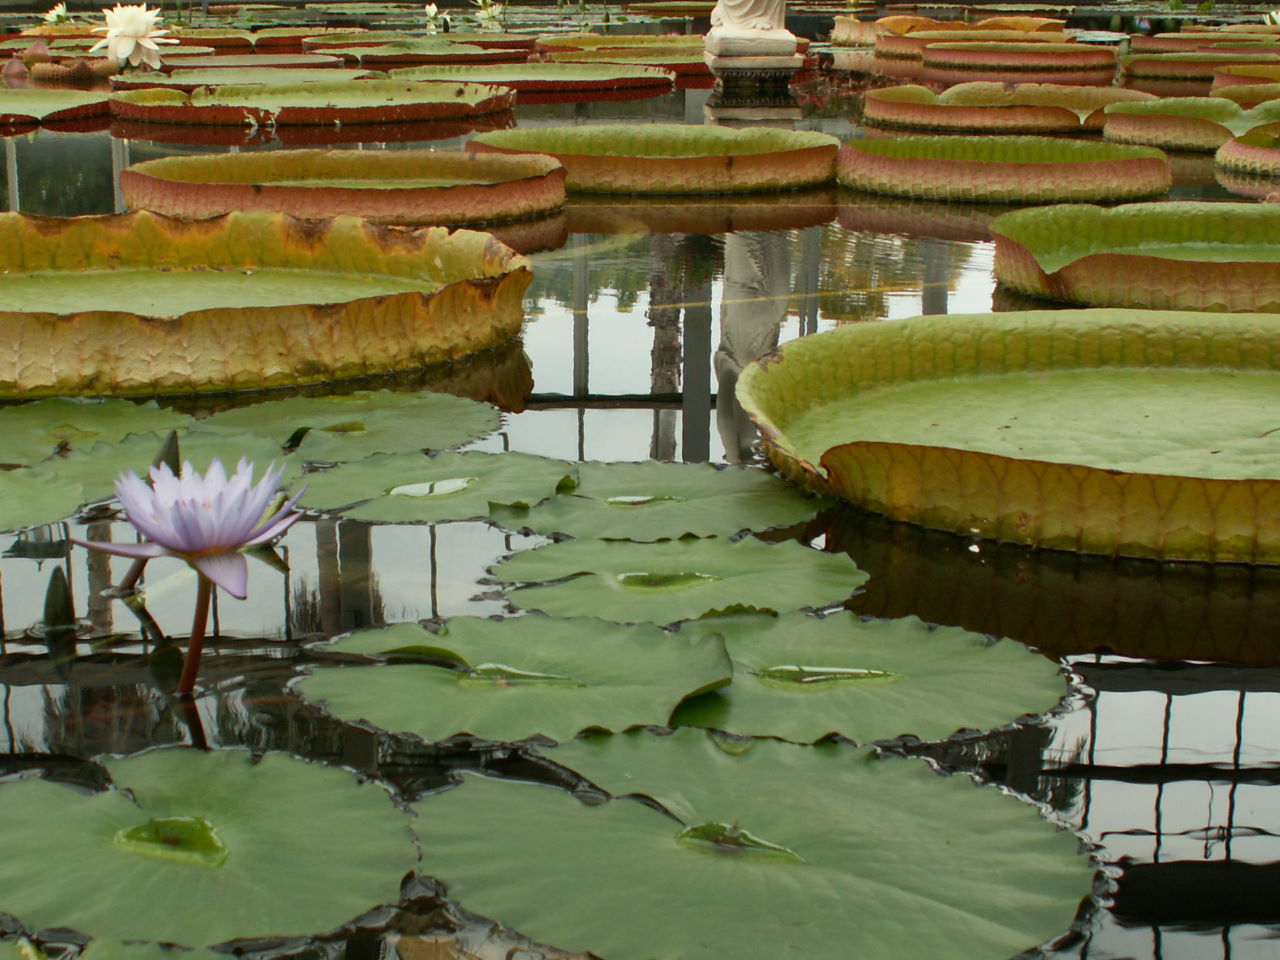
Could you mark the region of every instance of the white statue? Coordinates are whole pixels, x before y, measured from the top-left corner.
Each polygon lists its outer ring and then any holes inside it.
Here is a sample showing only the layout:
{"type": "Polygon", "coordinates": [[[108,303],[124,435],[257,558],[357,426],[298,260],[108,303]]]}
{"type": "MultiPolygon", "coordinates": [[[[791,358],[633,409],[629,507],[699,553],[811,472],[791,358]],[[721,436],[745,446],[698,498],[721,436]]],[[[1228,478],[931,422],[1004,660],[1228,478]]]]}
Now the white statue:
{"type": "Polygon", "coordinates": [[[705,47],[708,54],[717,57],[792,57],[796,52],[796,37],[784,28],[786,0],[719,0],[711,14],[711,29],[706,37],[705,47]]]}
{"type": "Polygon", "coordinates": [[[711,26],[756,30],[775,30],[784,28],[785,16],[785,0],[719,0],[711,13],[711,26]]]}

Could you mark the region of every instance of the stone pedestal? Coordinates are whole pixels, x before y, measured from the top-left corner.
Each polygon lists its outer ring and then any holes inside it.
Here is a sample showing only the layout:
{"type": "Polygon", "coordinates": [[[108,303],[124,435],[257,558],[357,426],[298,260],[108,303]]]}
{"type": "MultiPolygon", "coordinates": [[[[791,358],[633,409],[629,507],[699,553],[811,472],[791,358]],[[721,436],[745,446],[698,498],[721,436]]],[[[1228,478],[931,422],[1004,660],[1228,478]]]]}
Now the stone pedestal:
{"type": "Polygon", "coordinates": [[[726,109],[744,102],[765,107],[776,101],[790,101],[788,86],[791,78],[803,65],[804,57],[797,53],[797,42],[794,35],[782,28],[767,30],[717,26],[706,35],[704,60],[716,78],[716,92],[711,99],[726,109]]]}

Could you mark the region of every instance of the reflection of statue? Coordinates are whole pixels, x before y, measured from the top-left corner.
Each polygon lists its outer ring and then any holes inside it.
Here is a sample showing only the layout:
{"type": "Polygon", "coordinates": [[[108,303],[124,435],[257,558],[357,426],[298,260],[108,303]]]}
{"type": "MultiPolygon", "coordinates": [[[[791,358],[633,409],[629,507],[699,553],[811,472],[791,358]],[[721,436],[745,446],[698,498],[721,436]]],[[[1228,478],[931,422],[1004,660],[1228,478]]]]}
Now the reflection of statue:
{"type": "Polygon", "coordinates": [[[711,23],[713,27],[734,28],[756,30],[776,30],[784,28],[785,14],[785,0],[719,0],[711,13],[711,23]]]}
{"type": "Polygon", "coordinates": [[[730,233],[726,235],[724,250],[724,281],[720,315],[721,339],[713,361],[718,383],[716,406],[717,424],[727,460],[736,463],[751,460],[755,429],[737,401],[734,392],[739,373],[745,365],[776,348],[782,322],[786,315],[790,296],[790,235],[788,231],[730,233]]]}

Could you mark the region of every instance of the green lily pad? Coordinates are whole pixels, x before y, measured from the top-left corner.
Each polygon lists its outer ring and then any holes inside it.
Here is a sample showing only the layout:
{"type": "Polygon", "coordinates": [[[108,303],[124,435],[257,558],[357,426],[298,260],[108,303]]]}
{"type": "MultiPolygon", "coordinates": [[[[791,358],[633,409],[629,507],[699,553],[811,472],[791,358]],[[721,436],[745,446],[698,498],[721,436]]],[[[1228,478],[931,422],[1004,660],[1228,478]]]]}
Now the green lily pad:
{"type": "Polygon", "coordinates": [[[15,406],[0,407],[0,434],[6,439],[0,453],[0,463],[31,464],[66,450],[86,448],[100,441],[117,441],[131,434],[141,434],[184,428],[192,423],[191,418],[173,411],[159,408],[155,402],[136,403],[120,399],[49,398],[15,406]]]}
{"type": "Polygon", "coordinates": [[[1033,808],[963,777],[940,778],[923,762],[889,758],[843,745],[803,747],[772,741],[750,741],[740,753],[726,753],[698,731],[682,731],[663,739],[644,732],[564,745],[548,753],[569,766],[584,760],[587,772],[614,789],[642,788],[676,810],[685,827],[646,805],[622,798],[588,808],[564,791],[468,776],[463,786],[419,802],[416,823],[434,873],[465,908],[499,920],[538,941],[617,960],[708,960],[726,957],[804,957],[808,960],[893,960],[905,956],[995,960],[1029,949],[1067,930],[1081,899],[1089,895],[1092,872],[1074,837],[1042,821],[1033,808]]]}
{"type": "Polygon", "coordinates": [[[364,391],[346,395],[290,398],[251,405],[212,415],[201,422],[204,427],[247,431],[281,444],[300,441],[296,450],[303,459],[314,461],[355,461],[371,454],[418,449],[446,449],[467,443],[498,427],[498,412],[493,406],[450,394],[428,392],[398,393],[387,391],[364,391]]]}
{"type": "MultiPolygon", "coordinates": [[[[77,484],[83,488],[83,504],[113,496],[114,482],[124,471],[132,470],[144,478],[164,445],[165,437],[159,434],[143,434],[129,437],[117,443],[98,443],[89,448],[75,451],[66,457],[48,460],[30,469],[32,483],[77,484]]],[[[215,456],[231,471],[242,457],[255,465],[255,476],[259,478],[272,462],[285,468],[281,478],[282,485],[288,485],[302,475],[303,464],[299,457],[286,455],[279,446],[251,433],[194,429],[179,432],[179,461],[190,462],[202,473],[215,456]]]]}
{"type": "Polygon", "coordinates": [[[444,453],[429,458],[412,453],[377,456],[309,476],[303,505],[314,509],[335,510],[355,519],[388,522],[430,522],[486,518],[494,505],[527,507],[553,495],[574,469],[566,462],[518,453],[493,454],[473,451],[461,453],[444,453]]]}
{"type": "Polygon", "coordinates": [[[109,940],[94,940],[78,955],[77,960],[223,960],[225,955],[206,950],[191,951],[171,949],[156,943],[127,943],[109,940]]]}
{"type": "Polygon", "coordinates": [[[501,583],[545,583],[513,589],[508,596],[516,605],[556,616],[603,616],[618,622],[653,622],[667,624],[736,608],[778,612],[841,602],[868,578],[847,556],[823,553],[792,542],[768,544],[752,539],[732,543],[717,538],[638,544],[622,541],[570,541],[516,554],[491,569],[491,575],[501,583]]]}
{"type": "Polygon", "coordinates": [[[0,472],[0,531],[15,530],[31,526],[55,522],[70,517],[88,500],[82,483],[72,478],[51,478],[31,469],[19,469],[0,472]]]}
{"type": "Polygon", "coordinates": [[[1056,663],[1008,640],[992,643],[982,635],[955,627],[931,628],[916,617],[885,621],[865,621],[845,611],[822,618],[793,613],[776,618],[746,615],[686,623],[680,632],[704,633],[711,630],[724,636],[734,667],[733,685],[685,702],[672,718],[672,724],[709,727],[742,735],[775,737],[809,743],[836,733],[863,743],[911,734],[925,741],[944,738],[964,728],[986,730],[1006,725],[1020,716],[1045,712],[1055,707],[1068,690],[1056,663]]]}
{"type": "Polygon", "coordinates": [[[199,947],[243,937],[294,936],[328,931],[373,907],[398,899],[400,879],[415,866],[418,855],[405,819],[379,787],[359,784],[346,771],[307,763],[285,754],[270,753],[256,763],[246,750],[203,752],[173,747],[104,762],[118,788],[90,796],[35,778],[0,785],[0,839],[6,852],[0,863],[0,908],[32,928],[64,926],[107,939],[161,941],[199,947]],[[119,895],[103,896],[103,877],[119,895]],[[212,854],[221,846],[225,859],[212,854]]]}
{"type": "Polygon", "coordinates": [[[590,727],[616,731],[643,724],[664,725],[683,698],[728,685],[733,673],[719,635],[679,636],[649,625],[622,626],[595,620],[555,620],[537,615],[509,619],[453,618],[436,634],[411,623],[355,634],[331,646],[336,651],[423,662],[318,669],[297,683],[298,692],[343,719],[364,721],[393,732],[409,732],[430,741],[465,733],[489,740],[518,741],[538,734],[561,742],[590,727]]]}
{"type": "Polygon", "coordinates": [[[633,463],[585,463],[579,466],[577,488],[526,511],[500,512],[496,519],[505,525],[526,528],[545,535],[562,534],[578,538],[615,539],[650,541],[683,537],[729,536],[743,530],[763,530],[808,520],[822,504],[764,470],[734,467],[719,469],[708,464],[681,464],[650,461],[633,463]]]}

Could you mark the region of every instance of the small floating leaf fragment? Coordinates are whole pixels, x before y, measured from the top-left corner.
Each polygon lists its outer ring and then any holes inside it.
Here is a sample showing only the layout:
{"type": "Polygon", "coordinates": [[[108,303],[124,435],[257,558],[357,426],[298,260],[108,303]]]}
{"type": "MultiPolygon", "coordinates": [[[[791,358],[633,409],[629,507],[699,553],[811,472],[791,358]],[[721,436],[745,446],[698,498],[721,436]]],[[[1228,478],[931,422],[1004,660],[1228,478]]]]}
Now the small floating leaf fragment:
{"type": "Polygon", "coordinates": [[[686,498],[674,496],[650,495],[621,495],[607,498],[605,502],[612,506],[627,508],[645,507],[660,503],[684,502],[686,498]]]}
{"type": "Polygon", "coordinates": [[[813,689],[847,683],[892,682],[903,679],[901,675],[887,671],[865,668],[792,665],[780,665],[753,671],[752,675],[767,685],[783,688],[803,687],[813,689]]]}
{"type": "Polygon", "coordinates": [[[212,868],[221,866],[227,858],[229,852],[212,825],[202,818],[187,816],[154,818],[133,827],[120,830],[114,837],[115,843],[127,850],[176,862],[193,864],[212,868]]]}
{"type": "Polygon", "coordinates": [[[442,497],[456,494],[465,490],[477,482],[478,477],[459,477],[402,485],[389,489],[387,495],[425,498],[432,497],[442,497]]]}
{"type": "Polygon", "coordinates": [[[754,835],[735,824],[709,822],[688,827],[676,836],[677,842],[686,848],[700,852],[723,855],[760,862],[804,864],[805,860],[792,850],[765,840],[754,835]]]}
{"type": "Polygon", "coordinates": [[[477,665],[458,679],[463,686],[496,686],[500,687],[533,685],[547,687],[568,687],[579,688],[587,685],[584,681],[568,676],[521,669],[498,663],[485,662],[477,665]]]}

